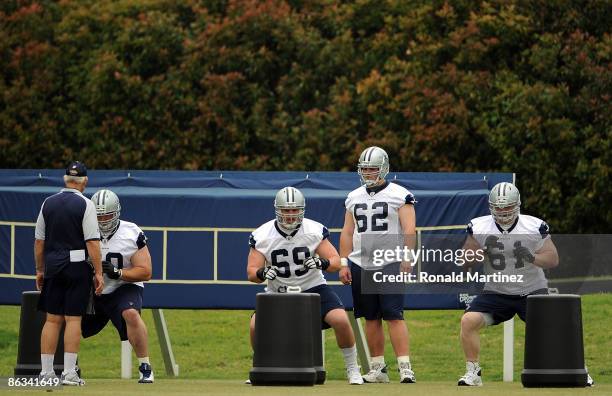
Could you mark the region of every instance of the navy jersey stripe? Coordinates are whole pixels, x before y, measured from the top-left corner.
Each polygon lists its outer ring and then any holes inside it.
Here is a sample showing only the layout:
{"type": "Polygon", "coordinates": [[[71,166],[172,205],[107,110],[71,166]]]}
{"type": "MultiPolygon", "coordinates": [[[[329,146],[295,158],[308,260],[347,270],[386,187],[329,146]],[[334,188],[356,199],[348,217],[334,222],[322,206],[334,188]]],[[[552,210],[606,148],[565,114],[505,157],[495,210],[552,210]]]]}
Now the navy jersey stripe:
{"type": "Polygon", "coordinates": [[[324,240],[329,238],[329,230],[324,225],[322,235],[322,240],[324,240]]]}

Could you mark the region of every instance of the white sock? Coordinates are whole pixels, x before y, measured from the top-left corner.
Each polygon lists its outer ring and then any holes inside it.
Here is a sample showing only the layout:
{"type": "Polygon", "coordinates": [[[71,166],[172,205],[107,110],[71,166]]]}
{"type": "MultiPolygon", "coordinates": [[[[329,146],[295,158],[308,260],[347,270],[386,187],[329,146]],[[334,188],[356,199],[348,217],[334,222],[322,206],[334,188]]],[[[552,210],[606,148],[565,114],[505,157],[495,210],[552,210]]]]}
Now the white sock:
{"type": "Polygon", "coordinates": [[[64,372],[66,372],[75,371],[76,367],[77,355],[77,353],[73,353],[65,352],[64,355],[64,372]]]}
{"type": "Polygon", "coordinates": [[[150,364],[149,358],[147,355],[146,357],[138,358],[139,364],[146,363],[146,364],[150,364]]]}
{"type": "Polygon", "coordinates": [[[55,370],[53,370],[54,358],[54,354],[41,354],[41,373],[51,373],[55,370]]]}
{"type": "Polygon", "coordinates": [[[473,361],[466,361],[466,369],[467,371],[478,372],[480,369],[479,362],[477,361],[471,362],[473,361]]]}
{"type": "Polygon", "coordinates": [[[384,355],[380,355],[382,356],[377,356],[371,357],[371,362],[372,364],[377,363],[384,365],[385,363],[384,359],[384,355]]]}
{"type": "Polygon", "coordinates": [[[408,365],[410,369],[411,367],[409,356],[405,355],[406,356],[398,356],[397,358],[398,366],[399,366],[403,363],[409,364],[408,365]]]}
{"type": "Polygon", "coordinates": [[[347,348],[341,348],[342,353],[344,358],[345,365],[347,369],[351,368],[355,368],[358,367],[357,360],[357,352],[355,344],[351,347],[347,348]]]}

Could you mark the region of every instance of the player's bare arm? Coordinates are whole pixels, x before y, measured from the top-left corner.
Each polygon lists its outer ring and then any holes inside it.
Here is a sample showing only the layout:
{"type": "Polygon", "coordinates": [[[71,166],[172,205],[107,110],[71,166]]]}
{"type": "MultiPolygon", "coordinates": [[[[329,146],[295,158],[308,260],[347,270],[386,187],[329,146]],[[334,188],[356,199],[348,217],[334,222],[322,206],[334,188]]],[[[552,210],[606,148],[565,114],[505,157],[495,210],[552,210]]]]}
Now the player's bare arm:
{"type": "MultiPolygon", "coordinates": [[[[340,238],[340,257],[347,258],[353,249],[353,235],[355,227],[354,219],[352,215],[349,211],[345,211],[345,219],[340,238]]],[[[339,277],[340,281],[344,284],[350,284],[352,280],[350,270],[348,267],[342,267],[340,270],[339,277]]]]}
{"type": "MultiPolygon", "coordinates": [[[[414,249],[416,245],[416,216],[415,212],[414,205],[410,204],[406,204],[399,208],[398,214],[400,223],[404,237],[404,245],[409,249],[414,249]]],[[[402,262],[401,270],[405,272],[411,272],[411,266],[415,264],[411,262],[402,262]]]]}
{"type": "Polygon", "coordinates": [[[152,273],[152,261],[147,245],[135,252],[131,259],[132,268],[122,270],[121,279],[126,281],[133,282],[147,281],[151,279],[152,273]]]}
{"type": "Polygon", "coordinates": [[[36,269],[36,284],[37,290],[41,290],[43,285],[44,279],[44,247],[45,241],[43,240],[35,239],[34,248],[35,259],[36,269]]]}
{"type": "Polygon", "coordinates": [[[262,268],[264,268],[266,261],[264,255],[255,249],[251,247],[248,255],[247,272],[248,280],[255,283],[261,283],[264,281],[258,277],[257,272],[262,268]]]}
{"type": "Polygon", "coordinates": [[[328,239],[324,239],[319,245],[316,250],[317,255],[322,258],[329,260],[329,265],[326,270],[326,272],[336,272],[340,270],[340,257],[337,250],[331,243],[328,239]]]}
{"type": "Polygon", "coordinates": [[[547,238],[544,243],[541,249],[535,252],[533,264],[544,269],[555,268],[559,263],[559,258],[557,250],[551,238],[547,238]]]}
{"type": "Polygon", "coordinates": [[[104,288],[104,282],[102,274],[101,252],[100,247],[100,240],[90,240],[86,242],[86,246],[94,268],[95,290],[96,295],[100,295],[104,288]]]}
{"type": "MultiPolygon", "coordinates": [[[[483,261],[479,261],[478,258],[483,256],[478,254],[476,252],[480,250],[482,253],[482,248],[476,239],[472,235],[468,235],[468,236],[462,248],[464,252],[464,258],[465,262],[462,267],[466,270],[471,268],[476,265],[483,263],[483,261]]],[[[486,254],[484,256],[486,259],[486,254]]]]}

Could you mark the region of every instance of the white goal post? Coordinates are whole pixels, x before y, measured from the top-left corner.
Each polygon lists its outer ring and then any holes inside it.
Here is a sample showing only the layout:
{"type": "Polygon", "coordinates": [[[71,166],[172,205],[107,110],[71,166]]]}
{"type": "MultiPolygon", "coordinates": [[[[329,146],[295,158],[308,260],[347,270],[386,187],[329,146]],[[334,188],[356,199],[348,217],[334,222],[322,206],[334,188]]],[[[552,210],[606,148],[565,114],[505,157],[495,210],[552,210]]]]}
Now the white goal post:
{"type": "Polygon", "coordinates": [[[503,382],[513,382],[513,375],[514,353],[514,317],[503,323],[503,382]]]}
{"type": "MultiPolygon", "coordinates": [[[[164,315],[162,309],[152,309],[153,317],[163,360],[167,376],[179,377],[179,365],[176,364],[167,327],[164,315]]],[[[121,341],[121,378],[126,379],[130,379],[132,376],[132,348],[128,341],[121,341]]]]}

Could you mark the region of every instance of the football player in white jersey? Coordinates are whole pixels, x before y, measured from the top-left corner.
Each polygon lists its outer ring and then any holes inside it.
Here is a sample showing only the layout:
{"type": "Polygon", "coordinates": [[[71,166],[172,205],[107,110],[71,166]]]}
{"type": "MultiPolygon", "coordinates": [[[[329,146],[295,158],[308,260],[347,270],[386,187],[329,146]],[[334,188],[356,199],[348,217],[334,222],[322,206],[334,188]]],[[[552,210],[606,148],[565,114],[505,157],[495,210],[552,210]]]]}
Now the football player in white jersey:
{"type": "MultiPolygon", "coordinates": [[[[390,382],[384,358],[385,339],[382,320],[387,322],[390,339],[397,359],[401,383],[412,383],[416,382],[409,358],[409,334],[403,317],[404,303],[404,294],[392,291],[377,294],[367,293],[362,288],[362,279],[371,279],[373,266],[372,259],[366,251],[373,248],[372,244],[382,243],[383,239],[396,236],[406,248],[414,249],[416,229],[415,222],[414,197],[412,193],[398,184],[388,182],[385,178],[389,171],[389,159],[387,153],[381,148],[375,146],[368,148],[361,153],[358,164],[358,172],[363,185],[350,193],[345,202],[345,220],[340,239],[341,270],[340,279],[343,283],[351,284],[355,318],[364,317],[366,322],[366,336],[371,356],[370,371],[362,377],[367,382],[390,382]]],[[[401,272],[411,272],[411,265],[409,261],[401,261],[401,272]]],[[[384,268],[400,271],[399,262],[389,264],[384,268]]]]}
{"type": "MultiPolygon", "coordinates": [[[[266,293],[284,293],[290,287],[299,287],[302,292],[317,293],[321,296],[321,309],[322,329],[333,327],[338,345],[343,353],[349,384],[362,385],[363,381],[357,362],[357,354],[354,335],[344,307],[340,299],[326,283],[322,271],[334,272],[340,269],[340,259],[337,251],[328,239],[329,233],[326,227],[319,223],[304,217],[305,209],[305,198],[297,188],[285,187],[276,194],[274,203],[276,218],[262,225],[251,234],[249,242],[250,248],[248,257],[247,272],[249,281],[256,283],[267,281],[266,293]]],[[[251,344],[253,344],[256,314],[251,317],[250,328],[251,344]]]]}
{"type": "Polygon", "coordinates": [[[494,186],[489,195],[489,206],[491,214],[473,219],[467,227],[468,236],[462,249],[474,251],[481,249],[486,253],[484,268],[486,274],[514,275],[517,282],[492,281],[485,283],[483,292],[468,305],[461,320],[461,333],[460,337],[466,360],[466,372],[458,381],[458,386],[482,386],[482,380],[479,362],[480,343],[479,330],[488,325],[496,325],[512,318],[516,314],[525,321],[527,295],[535,294],[548,294],[548,285],[542,269],[552,268],[558,265],[559,260],[556,248],[549,234],[549,227],[543,220],[520,213],[520,195],[518,189],[511,183],[503,182],[494,186]]]}
{"type": "Polygon", "coordinates": [[[148,249],[146,236],[136,224],[120,220],[121,205],[116,194],[109,190],[104,189],[97,192],[91,197],[96,209],[101,237],[101,250],[103,261],[103,271],[105,275],[105,286],[101,295],[94,299],[95,314],[84,317],[82,328],[83,337],[90,337],[101,331],[110,320],[116,328],[122,341],[129,340],[139,360],[140,383],[154,383],[154,377],[148,354],[147,328],[140,315],[143,299],[143,281],[150,280],[152,273],[151,257],[148,249]]]}

